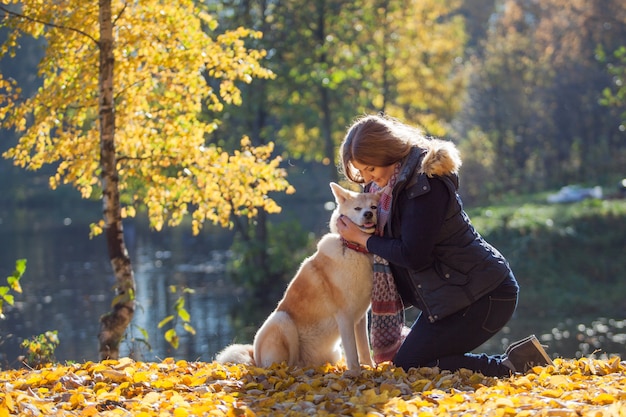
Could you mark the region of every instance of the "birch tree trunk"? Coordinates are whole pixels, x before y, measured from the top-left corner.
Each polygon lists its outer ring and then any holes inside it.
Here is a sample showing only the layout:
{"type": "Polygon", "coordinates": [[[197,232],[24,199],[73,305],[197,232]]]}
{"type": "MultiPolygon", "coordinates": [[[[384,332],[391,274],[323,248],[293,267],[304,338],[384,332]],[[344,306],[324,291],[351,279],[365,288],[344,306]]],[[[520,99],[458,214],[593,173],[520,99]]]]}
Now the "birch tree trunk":
{"type": "Polygon", "coordinates": [[[117,294],[112,303],[112,310],[100,318],[99,351],[101,359],[119,359],[119,345],[133,316],[135,308],[135,284],[131,263],[124,240],[119,191],[119,178],[116,165],[115,132],[115,119],[113,87],[114,79],[113,30],[111,0],[99,0],[100,49],[99,72],[99,89],[100,157],[103,211],[104,229],[110,260],[115,277],[117,294]]]}

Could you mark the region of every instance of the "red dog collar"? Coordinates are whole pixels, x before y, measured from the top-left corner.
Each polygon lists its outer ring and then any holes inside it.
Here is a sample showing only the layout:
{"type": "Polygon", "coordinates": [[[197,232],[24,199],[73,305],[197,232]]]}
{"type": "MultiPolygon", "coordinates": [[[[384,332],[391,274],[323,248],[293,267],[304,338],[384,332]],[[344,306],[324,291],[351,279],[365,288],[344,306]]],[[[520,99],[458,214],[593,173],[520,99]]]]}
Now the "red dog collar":
{"type": "Polygon", "coordinates": [[[348,248],[362,253],[369,253],[368,249],[367,248],[352,242],[350,242],[343,238],[341,238],[343,245],[348,248]]]}

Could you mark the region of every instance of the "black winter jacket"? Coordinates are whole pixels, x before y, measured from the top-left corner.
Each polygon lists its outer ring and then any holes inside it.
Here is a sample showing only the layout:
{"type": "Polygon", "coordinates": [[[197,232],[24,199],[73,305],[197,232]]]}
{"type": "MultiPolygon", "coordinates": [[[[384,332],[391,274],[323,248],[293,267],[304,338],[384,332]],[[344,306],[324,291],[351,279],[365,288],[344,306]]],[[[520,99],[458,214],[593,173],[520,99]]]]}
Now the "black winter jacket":
{"type": "Polygon", "coordinates": [[[368,250],[385,258],[389,261],[399,291],[405,305],[410,304],[420,309],[432,323],[468,306],[478,299],[496,289],[508,278],[512,294],[517,292],[517,284],[506,259],[475,230],[464,210],[458,192],[458,179],[457,172],[460,162],[457,151],[450,142],[433,139],[423,148],[414,148],[404,161],[393,192],[392,211],[385,227],[384,237],[371,236],[367,244],[368,250]],[[431,224],[418,225],[426,237],[408,236],[417,229],[407,225],[418,224],[421,220],[414,217],[420,215],[412,209],[419,198],[432,200],[432,209],[422,213],[425,218],[432,218],[431,224]],[[407,246],[406,241],[413,241],[413,246],[407,246]]]}

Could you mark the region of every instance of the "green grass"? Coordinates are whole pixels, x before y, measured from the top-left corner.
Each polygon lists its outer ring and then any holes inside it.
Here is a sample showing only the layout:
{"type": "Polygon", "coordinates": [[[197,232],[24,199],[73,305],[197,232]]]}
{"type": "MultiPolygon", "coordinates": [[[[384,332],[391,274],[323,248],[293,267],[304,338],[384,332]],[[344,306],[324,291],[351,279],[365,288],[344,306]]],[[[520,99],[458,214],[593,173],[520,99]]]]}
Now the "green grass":
{"type": "Polygon", "coordinates": [[[626,308],[623,297],[626,292],[626,200],[586,200],[578,203],[560,204],[547,204],[541,194],[509,201],[501,205],[494,205],[468,210],[476,229],[502,252],[510,262],[522,289],[519,309],[524,310],[526,315],[539,317],[551,315],[611,313],[624,315],[626,308]]]}

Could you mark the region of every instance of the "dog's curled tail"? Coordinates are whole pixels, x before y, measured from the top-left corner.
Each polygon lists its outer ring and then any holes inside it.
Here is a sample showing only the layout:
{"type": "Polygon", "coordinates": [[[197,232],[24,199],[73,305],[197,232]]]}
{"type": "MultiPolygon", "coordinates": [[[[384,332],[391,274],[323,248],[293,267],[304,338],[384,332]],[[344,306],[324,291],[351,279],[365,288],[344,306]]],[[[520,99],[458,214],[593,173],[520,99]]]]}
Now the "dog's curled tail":
{"type": "Polygon", "coordinates": [[[218,353],[215,358],[216,362],[224,364],[226,363],[241,364],[255,366],[254,355],[254,350],[253,345],[247,344],[234,344],[228,346],[218,353]]]}

